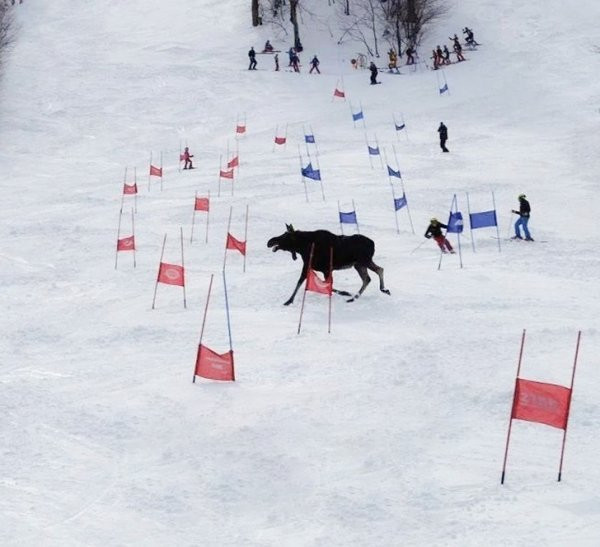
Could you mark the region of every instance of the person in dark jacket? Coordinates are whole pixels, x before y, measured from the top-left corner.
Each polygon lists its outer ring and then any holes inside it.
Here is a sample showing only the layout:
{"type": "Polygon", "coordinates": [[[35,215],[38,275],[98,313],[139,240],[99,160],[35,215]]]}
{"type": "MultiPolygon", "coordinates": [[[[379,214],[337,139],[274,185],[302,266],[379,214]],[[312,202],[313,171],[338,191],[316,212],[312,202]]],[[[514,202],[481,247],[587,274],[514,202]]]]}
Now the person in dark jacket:
{"type": "Polygon", "coordinates": [[[443,253],[449,252],[453,254],[455,252],[452,247],[450,243],[442,232],[442,228],[447,230],[448,226],[440,222],[435,218],[431,218],[430,223],[425,233],[425,237],[429,239],[433,237],[436,242],[443,253]]]}
{"type": "Polygon", "coordinates": [[[520,194],[518,197],[520,206],[518,211],[513,209],[512,212],[519,215],[519,217],[515,223],[515,236],[511,239],[523,239],[520,233],[520,229],[522,226],[526,241],[534,241],[528,229],[528,224],[530,216],[531,208],[525,194],[520,194]]]}
{"type": "Polygon", "coordinates": [[[415,49],[411,46],[409,46],[405,51],[407,58],[406,65],[410,65],[415,63],[414,55],[415,53],[415,49]]]}
{"type": "Polygon", "coordinates": [[[248,56],[250,60],[249,67],[248,71],[249,70],[256,70],[256,64],[257,66],[256,57],[256,53],[253,46],[251,48],[248,53],[248,56]]]}
{"type": "Polygon", "coordinates": [[[438,129],[438,130],[440,141],[440,146],[443,152],[449,152],[449,151],[446,147],[446,142],[448,138],[448,130],[444,123],[440,121],[440,125],[438,129]]]}
{"type": "Polygon", "coordinates": [[[310,73],[314,72],[312,71],[315,70],[316,70],[317,73],[320,74],[320,71],[318,67],[320,63],[316,55],[315,54],[313,58],[311,61],[311,68],[309,72],[310,73]]]}
{"type": "Polygon", "coordinates": [[[373,85],[378,83],[377,80],[378,70],[374,62],[372,61],[369,66],[369,69],[371,73],[370,80],[370,84],[373,85]]]}

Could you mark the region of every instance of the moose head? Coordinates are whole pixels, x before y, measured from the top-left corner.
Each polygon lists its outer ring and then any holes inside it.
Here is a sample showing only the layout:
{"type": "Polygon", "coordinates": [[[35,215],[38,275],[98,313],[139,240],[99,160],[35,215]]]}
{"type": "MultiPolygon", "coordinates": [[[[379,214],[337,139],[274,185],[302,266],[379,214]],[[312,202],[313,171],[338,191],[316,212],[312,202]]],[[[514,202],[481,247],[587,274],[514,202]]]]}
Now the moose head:
{"type": "Polygon", "coordinates": [[[286,231],[279,236],[270,239],[267,244],[267,248],[273,248],[273,252],[280,250],[288,251],[291,252],[293,260],[297,259],[297,253],[299,250],[296,232],[292,224],[286,224],[286,231]]]}

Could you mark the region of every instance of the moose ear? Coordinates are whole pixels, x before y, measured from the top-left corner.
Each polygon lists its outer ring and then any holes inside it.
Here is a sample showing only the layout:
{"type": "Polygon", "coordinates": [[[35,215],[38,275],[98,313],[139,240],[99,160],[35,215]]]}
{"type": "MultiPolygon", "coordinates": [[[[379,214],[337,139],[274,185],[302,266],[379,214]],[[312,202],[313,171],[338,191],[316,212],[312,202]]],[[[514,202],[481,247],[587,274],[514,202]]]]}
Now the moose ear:
{"type": "Polygon", "coordinates": [[[292,224],[289,224],[288,227],[288,231],[290,232],[294,232],[294,229],[292,224]]]}

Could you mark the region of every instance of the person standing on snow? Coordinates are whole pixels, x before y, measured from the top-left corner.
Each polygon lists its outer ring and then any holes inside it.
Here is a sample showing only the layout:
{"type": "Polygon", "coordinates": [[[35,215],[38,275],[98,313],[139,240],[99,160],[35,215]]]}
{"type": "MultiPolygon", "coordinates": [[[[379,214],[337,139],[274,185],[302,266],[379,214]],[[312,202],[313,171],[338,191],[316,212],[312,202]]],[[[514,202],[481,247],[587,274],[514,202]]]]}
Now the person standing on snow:
{"type": "Polygon", "coordinates": [[[248,53],[248,56],[250,60],[249,69],[247,70],[256,70],[256,64],[257,66],[256,58],[256,54],[253,46],[251,48],[248,53]]]}
{"type": "Polygon", "coordinates": [[[430,223],[424,235],[428,239],[433,238],[436,242],[443,253],[449,252],[453,255],[455,252],[450,243],[442,232],[442,228],[447,230],[448,226],[438,221],[437,218],[431,218],[430,223]]]}
{"type": "Polygon", "coordinates": [[[275,71],[279,71],[279,62],[278,53],[275,53],[274,57],[275,67],[275,71]]]}
{"type": "Polygon", "coordinates": [[[415,49],[411,46],[409,46],[405,51],[407,58],[406,65],[410,65],[415,63],[414,55],[415,53],[415,49]]]}
{"type": "Polygon", "coordinates": [[[522,226],[526,241],[534,241],[528,229],[528,224],[530,216],[531,208],[525,194],[520,194],[518,197],[520,207],[519,210],[512,210],[512,213],[520,215],[515,224],[515,236],[511,239],[523,239],[520,233],[520,229],[522,226]]]}
{"type": "Polygon", "coordinates": [[[373,85],[378,83],[377,80],[378,70],[374,62],[372,60],[369,66],[369,69],[371,73],[370,80],[370,84],[373,85]]]}
{"type": "Polygon", "coordinates": [[[191,157],[192,159],[193,155],[189,153],[189,147],[186,146],[183,155],[184,165],[183,169],[185,170],[194,168],[192,164],[191,157]]]}
{"type": "Polygon", "coordinates": [[[317,73],[320,74],[320,71],[318,67],[320,63],[316,55],[315,54],[313,58],[311,61],[311,68],[309,72],[310,73],[314,72],[312,71],[315,70],[316,70],[317,73]]]}
{"type": "Polygon", "coordinates": [[[445,145],[448,138],[448,130],[444,123],[440,121],[440,125],[437,131],[438,131],[440,140],[440,146],[443,152],[449,152],[445,145]]]}

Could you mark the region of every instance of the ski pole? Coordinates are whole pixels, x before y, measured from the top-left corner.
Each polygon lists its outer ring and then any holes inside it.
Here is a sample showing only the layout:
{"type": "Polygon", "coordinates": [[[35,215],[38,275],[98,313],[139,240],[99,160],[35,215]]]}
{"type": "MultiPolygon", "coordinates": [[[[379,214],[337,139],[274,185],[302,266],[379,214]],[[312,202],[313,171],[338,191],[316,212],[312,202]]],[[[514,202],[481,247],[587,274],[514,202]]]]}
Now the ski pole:
{"type": "Polygon", "coordinates": [[[420,248],[426,241],[424,241],[420,243],[417,247],[412,250],[409,254],[412,254],[420,248]]]}
{"type": "Polygon", "coordinates": [[[511,211],[511,215],[509,220],[508,229],[508,233],[507,238],[510,238],[512,223],[512,209],[511,211]]]}

